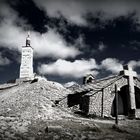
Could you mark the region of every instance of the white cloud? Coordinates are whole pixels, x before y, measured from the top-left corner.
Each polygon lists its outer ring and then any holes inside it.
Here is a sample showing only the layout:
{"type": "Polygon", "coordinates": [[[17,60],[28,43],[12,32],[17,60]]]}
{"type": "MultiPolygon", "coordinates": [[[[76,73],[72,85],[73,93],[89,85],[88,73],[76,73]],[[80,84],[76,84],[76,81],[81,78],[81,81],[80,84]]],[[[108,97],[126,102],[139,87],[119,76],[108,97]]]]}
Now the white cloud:
{"type": "Polygon", "coordinates": [[[19,27],[17,27],[11,23],[7,22],[9,23],[4,23],[4,22],[0,24],[0,45],[3,46],[8,47],[10,49],[20,50],[22,45],[26,44],[25,43],[25,38],[26,36],[24,31],[19,27]]]}
{"type": "Polygon", "coordinates": [[[111,18],[113,18],[121,15],[122,16],[134,11],[137,11],[137,13],[140,20],[140,13],[139,4],[140,4],[138,0],[132,0],[134,1],[126,0],[104,0],[76,0],[78,1],[73,0],[67,1],[69,0],[38,0],[34,0],[38,7],[45,10],[47,14],[52,17],[59,17],[61,13],[64,17],[65,17],[70,21],[77,24],[82,25],[87,25],[87,23],[85,19],[84,20],[84,15],[88,12],[90,12],[94,14],[99,11],[101,11],[106,14],[102,15],[102,19],[111,18]]]}
{"type": "Polygon", "coordinates": [[[32,35],[32,45],[35,50],[35,51],[39,57],[44,56],[52,56],[58,58],[64,58],[71,57],[73,58],[79,54],[80,54],[80,51],[73,46],[68,46],[64,39],[59,34],[53,30],[50,29],[47,33],[41,35],[38,33],[34,33],[36,32],[31,33],[32,35]]]}
{"type": "MultiPolygon", "coordinates": [[[[100,65],[96,63],[96,61],[95,59],[83,60],[77,60],[73,61],[73,62],[60,59],[59,58],[56,62],[48,64],[42,64],[38,67],[38,71],[40,74],[47,75],[53,75],[65,77],[80,78],[86,75],[87,74],[94,74],[92,75],[97,76],[99,74],[100,70],[109,71],[113,74],[118,74],[122,69],[123,71],[123,61],[119,61],[118,59],[114,58],[107,58],[103,60],[102,60],[100,65]]],[[[133,60],[128,62],[128,64],[134,68],[140,67],[140,61],[136,61],[133,60]]]]}
{"type": "MultiPolygon", "coordinates": [[[[36,53],[35,57],[42,57],[46,56],[58,58],[64,58],[71,57],[73,58],[80,53],[74,46],[68,46],[64,39],[57,33],[53,30],[50,29],[48,32],[41,35],[40,33],[35,32],[31,32],[31,44],[34,49],[35,54],[36,53]]],[[[26,30],[25,32],[21,27],[18,27],[10,23],[4,24],[3,22],[0,27],[0,44],[11,49],[20,50],[21,50],[21,46],[25,45],[25,41],[27,34],[26,30]]]]}
{"type": "Polygon", "coordinates": [[[99,73],[95,70],[98,69],[98,65],[96,63],[95,59],[85,60],[76,60],[73,62],[60,59],[55,62],[50,64],[43,64],[39,67],[38,68],[39,73],[46,75],[49,74],[62,76],[66,77],[70,77],[79,78],[84,76],[85,74],[92,73],[96,76],[99,73]]]}
{"type": "MultiPolygon", "coordinates": [[[[41,34],[37,32],[33,31],[31,31],[31,44],[34,49],[35,55],[35,57],[46,57],[59,58],[63,58],[72,57],[73,58],[79,54],[80,54],[80,51],[73,46],[68,45],[67,43],[61,35],[57,32],[55,30],[49,29],[47,33],[41,34]]],[[[0,45],[3,46],[20,51],[21,51],[21,46],[25,45],[25,41],[27,34],[26,30],[25,32],[25,27],[27,28],[28,26],[24,20],[20,19],[12,9],[6,5],[4,5],[4,7],[0,6],[0,16],[4,17],[3,18],[3,19],[0,23],[0,45]],[[14,23],[17,21],[19,21],[23,23],[24,27],[22,26],[18,26],[14,23]]]]}
{"type": "Polygon", "coordinates": [[[9,59],[7,57],[3,57],[1,51],[0,54],[0,66],[2,66],[7,65],[11,63],[9,59]]]}
{"type": "Polygon", "coordinates": [[[122,62],[118,62],[120,61],[114,58],[108,58],[104,59],[101,63],[101,68],[106,69],[104,70],[110,71],[115,74],[116,73],[117,73],[123,69],[122,62]]]}

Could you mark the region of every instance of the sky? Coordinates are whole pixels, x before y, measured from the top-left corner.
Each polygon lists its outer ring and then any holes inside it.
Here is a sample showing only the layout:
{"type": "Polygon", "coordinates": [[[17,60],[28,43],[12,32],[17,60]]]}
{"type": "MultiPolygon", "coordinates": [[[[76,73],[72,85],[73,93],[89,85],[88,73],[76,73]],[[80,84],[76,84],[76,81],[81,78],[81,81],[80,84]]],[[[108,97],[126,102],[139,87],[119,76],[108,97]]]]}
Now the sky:
{"type": "Polygon", "coordinates": [[[80,83],[82,83],[83,77],[88,74],[93,74],[96,79],[118,74],[120,70],[122,70],[124,65],[129,64],[137,73],[139,77],[140,73],[140,7],[139,9],[140,1],[138,0],[67,0],[0,0],[0,84],[19,77],[19,73],[21,58],[21,52],[22,46],[24,46],[28,31],[30,31],[31,41],[31,45],[34,49],[34,72],[39,75],[44,76],[49,80],[65,83],[73,81],[80,83]]]}

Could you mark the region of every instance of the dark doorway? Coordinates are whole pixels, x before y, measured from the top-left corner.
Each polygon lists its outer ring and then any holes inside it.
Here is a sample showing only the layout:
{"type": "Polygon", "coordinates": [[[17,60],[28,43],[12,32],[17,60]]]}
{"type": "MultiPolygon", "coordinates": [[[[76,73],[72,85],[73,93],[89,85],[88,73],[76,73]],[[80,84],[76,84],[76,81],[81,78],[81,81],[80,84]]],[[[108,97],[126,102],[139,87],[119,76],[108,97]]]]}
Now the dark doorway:
{"type": "Polygon", "coordinates": [[[84,112],[86,114],[88,114],[89,110],[89,107],[90,97],[85,95],[85,96],[82,97],[80,106],[80,110],[84,112]]]}
{"type": "Polygon", "coordinates": [[[71,106],[78,105],[79,103],[79,106],[82,102],[82,97],[83,99],[82,95],[83,96],[90,91],[84,91],[82,92],[73,94],[69,94],[67,98],[67,101],[68,107],[73,107],[71,106]]]}
{"type": "Polygon", "coordinates": [[[71,106],[77,105],[81,103],[81,96],[83,96],[79,93],[75,93],[77,94],[69,94],[67,98],[67,101],[68,107],[73,107],[71,106]]]}
{"type": "MultiPolygon", "coordinates": [[[[123,115],[128,116],[129,106],[130,108],[129,101],[129,90],[127,85],[125,86],[123,86],[118,93],[118,115],[123,115]]],[[[114,118],[115,115],[115,97],[112,104],[111,114],[114,118]]]]}
{"type": "Polygon", "coordinates": [[[137,87],[135,87],[135,97],[136,105],[136,109],[140,109],[140,89],[137,87]]]}

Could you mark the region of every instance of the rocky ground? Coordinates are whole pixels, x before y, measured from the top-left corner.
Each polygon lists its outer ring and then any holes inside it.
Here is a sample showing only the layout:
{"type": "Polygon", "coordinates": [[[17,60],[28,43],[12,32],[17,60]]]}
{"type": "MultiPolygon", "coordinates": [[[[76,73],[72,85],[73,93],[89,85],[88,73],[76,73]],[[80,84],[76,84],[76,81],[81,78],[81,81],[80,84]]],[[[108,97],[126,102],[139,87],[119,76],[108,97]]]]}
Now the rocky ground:
{"type": "MultiPolygon", "coordinates": [[[[129,140],[127,139],[131,140],[132,139],[139,140],[140,136],[139,132],[140,128],[139,129],[140,125],[138,121],[123,121],[119,126],[119,127],[114,126],[114,121],[109,121],[88,119],[84,119],[80,118],[82,119],[69,119],[56,121],[52,121],[47,123],[48,127],[47,131],[44,132],[40,131],[37,136],[36,134],[36,139],[49,139],[56,140],[54,139],[60,140],[58,139],[65,140],[129,140]],[[133,126],[133,128],[131,128],[131,126],[132,124],[135,125],[135,131],[133,126]],[[125,124],[126,122],[127,124],[127,125],[125,124]]],[[[44,128],[46,127],[45,125],[44,128]]]]}
{"type": "Polygon", "coordinates": [[[19,122],[14,118],[9,118],[1,117],[0,124],[0,139],[5,140],[5,139],[10,140],[139,140],[140,138],[140,121],[138,120],[124,120],[119,122],[119,126],[115,126],[114,124],[114,120],[107,120],[91,119],[77,118],[66,118],[59,120],[46,120],[48,121],[38,120],[34,121],[28,124],[23,121],[19,122]],[[28,126],[27,129],[23,129],[23,125],[28,126]]]}
{"type": "Polygon", "coordinates": [[[124,120],[119,122],[119,127],[114,126],[114,120],[107,120],[91,118],[85,118],[75,115],[66,108],[59,106],[55,106],[55,101],[62,99],[70,93],[71,91],[67,89],[60,84],[43,79],[39,81],[34,83],[25,83],[9,88],[0,91],[0,140],[33,140],[76,140],[89,140],[104,139],[109,140],[136,139],[140,139],[140,120],[124,120]]]}
{"type": "Polygon", "coordinates": [[[64,116],[69,116],[71,115],[67,113],[61,109],[55,107],[55,101],[60,99],[63,98],[70,93],[70,91],[62,86],[62,85],[58,83],[45,80],[40,80],[40,81],[33,83],[24,83],[19,85],[15,87],[10,88],[0,91],[0,116],[4,116],[9,117],[15,116],[21,119],[21,120],[25,120],[29,121],[39,119],[44,119],[42,120],[48,119],[52,119],[50,120],[56,119],[54,120],[59,119],[64,116]]]}

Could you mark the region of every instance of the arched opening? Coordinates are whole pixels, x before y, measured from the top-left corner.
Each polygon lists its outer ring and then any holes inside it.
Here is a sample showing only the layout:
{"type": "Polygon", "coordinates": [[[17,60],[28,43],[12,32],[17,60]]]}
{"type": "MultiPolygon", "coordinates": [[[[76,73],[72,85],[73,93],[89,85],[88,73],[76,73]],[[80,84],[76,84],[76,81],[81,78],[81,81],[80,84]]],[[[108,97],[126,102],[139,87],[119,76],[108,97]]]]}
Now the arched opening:
{"type": "Polygon", "coordinates": [[[93,82],[91,81],[95,80],[91,77],[89,77],[86,82],[88,83],[86,84],[91,83],[93,82]]]}
{"type": "MultiPolygon", "coordinates": [[[[118,93],[118,115],[123,115],[127,116],[128,115],[129,107],[130,109],[129,95],[129,90],[127,85],[125,86],[123,86],[118,93]]],[[[112,104],[111,115],[113,116],[117,115],[115,113],[115,97],[112,104]]]]}
{"type": "Polygon", "coordinates": [[[136,109],[140,109],[140,89],[137,87],[135,87],[135,97],[136,105],[136,109]]]}

